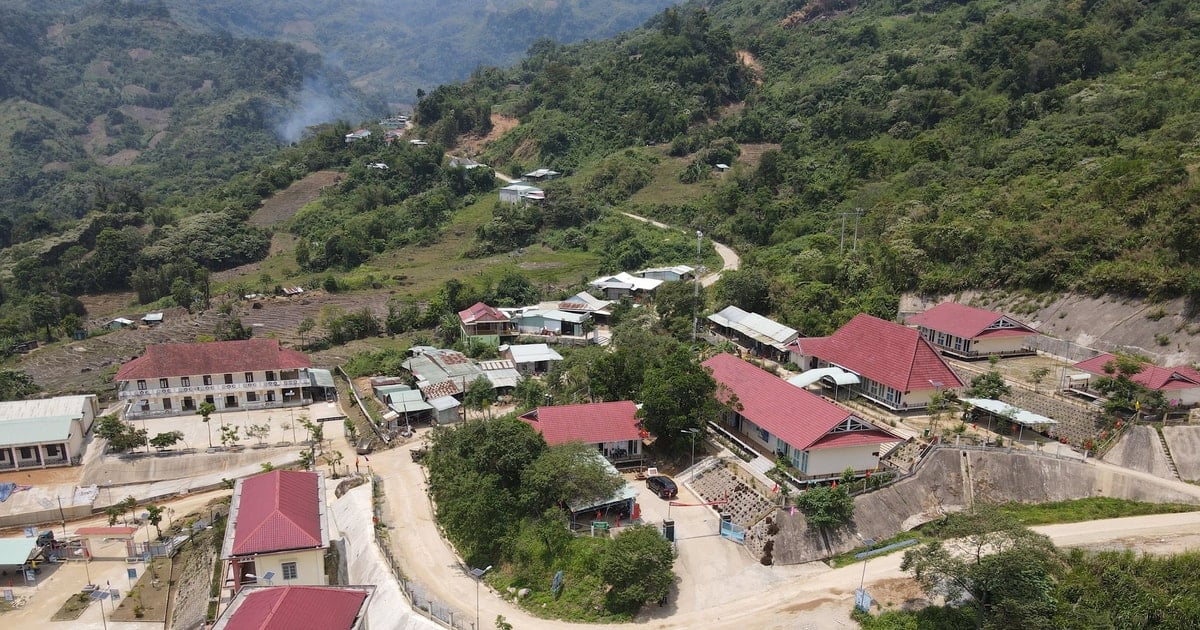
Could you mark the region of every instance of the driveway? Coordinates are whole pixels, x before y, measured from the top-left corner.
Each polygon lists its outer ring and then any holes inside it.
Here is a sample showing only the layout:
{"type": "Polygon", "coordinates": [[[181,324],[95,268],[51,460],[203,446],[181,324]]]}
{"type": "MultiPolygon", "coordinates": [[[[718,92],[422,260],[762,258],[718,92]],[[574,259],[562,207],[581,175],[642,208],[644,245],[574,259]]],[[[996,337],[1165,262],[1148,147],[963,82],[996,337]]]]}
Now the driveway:
{"type": "MultiPolygon", "coordinates": [[[[708,287],[720,279],[722,272],[740,269],[740,258],[734,250],[726,245],[715,241],[711,241],[716,251],[722,260],[722,268],[700,278],[701,286],[708,287]]],[[[638,215],[622,211],[621,214],[632,219],[663,229],[685,231],[681,228],[673,226],[638,215]]]]}

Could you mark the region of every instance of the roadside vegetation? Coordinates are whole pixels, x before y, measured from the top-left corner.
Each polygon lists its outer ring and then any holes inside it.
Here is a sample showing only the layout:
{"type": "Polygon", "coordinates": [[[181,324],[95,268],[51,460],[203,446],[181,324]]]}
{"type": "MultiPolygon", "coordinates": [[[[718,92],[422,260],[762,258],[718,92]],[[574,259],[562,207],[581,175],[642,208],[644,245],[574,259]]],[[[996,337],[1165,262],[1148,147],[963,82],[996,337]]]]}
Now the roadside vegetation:
{"type": "Polygon", "coordinates": [[[1063,551],[1010,516],[992,506],[980,506],[970,511],[945,518],[939,529],[940,538],[905,552],[902,568],[912,573],[929,596],[945,598],[946,604],[913,611],[889,611],[876,616],[856,611],[853,616],[865,630],[996,628],[1189,628],[1200,624],[1200,553],[1188,552],[1164,558],[1127,552],[1091,552],[1078,549],[1063,551]]]}

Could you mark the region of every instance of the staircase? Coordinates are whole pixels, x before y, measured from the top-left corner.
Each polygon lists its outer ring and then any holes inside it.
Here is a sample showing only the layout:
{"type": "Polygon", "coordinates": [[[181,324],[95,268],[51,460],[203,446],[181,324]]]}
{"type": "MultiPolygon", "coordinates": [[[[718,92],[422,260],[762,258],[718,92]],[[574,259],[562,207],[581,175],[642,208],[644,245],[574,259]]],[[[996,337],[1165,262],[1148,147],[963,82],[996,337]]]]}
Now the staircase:
{"type": "Polygon", "coordinates": [[[1173,478],[1177,480],[1182,480],[1179,474],[1176,464],[1163,434],[1161,426],[1155,426],[1156,432],[1166,458],[1167,464],[1173,478]]]}
{"type": "Polygon", "coordinates": [[[747,467],[764,475],[775,467],[774,463],[766,457],[759,455],[753,460],[744,465],[747,467]]]}

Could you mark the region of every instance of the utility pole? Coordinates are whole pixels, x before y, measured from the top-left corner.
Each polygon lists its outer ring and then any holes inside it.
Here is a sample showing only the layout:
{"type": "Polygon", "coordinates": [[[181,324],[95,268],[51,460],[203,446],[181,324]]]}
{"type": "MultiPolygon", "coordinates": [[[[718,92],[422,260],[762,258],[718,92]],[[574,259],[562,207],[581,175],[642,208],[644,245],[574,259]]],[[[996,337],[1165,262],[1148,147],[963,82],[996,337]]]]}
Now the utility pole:
{"type": "Polygon", "coordinates": [[[693,319],[692,334],[692,343],[696,341],[698,329],[698,299],[700,279],[701,255],[702,239],[703,235],[701,231],[697,230],[696,233],[697,240],[696,259],[696,267],[694,273],[693,319]]]}
{"type": "Polygon", "coordinates": [[[856,251],[857,247],[857,241],[859,221],[864,212],[861,208],[857,208],[851,212],[844,212],[840,213],[841,223],[839,249],[839,255],[844,255],[844,238],[846,226],[846,219],[849,215],[855,217],[854,232],[853,238],[852,251],[856,251]]]}

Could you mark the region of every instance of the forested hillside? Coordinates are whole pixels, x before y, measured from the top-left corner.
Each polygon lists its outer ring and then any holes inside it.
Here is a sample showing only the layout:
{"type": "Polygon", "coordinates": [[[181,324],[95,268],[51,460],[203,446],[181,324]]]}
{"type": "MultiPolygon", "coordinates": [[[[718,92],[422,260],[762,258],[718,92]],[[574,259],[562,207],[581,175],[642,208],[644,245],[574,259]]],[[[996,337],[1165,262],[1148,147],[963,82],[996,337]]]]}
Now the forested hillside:
{"type": "Polygon", "coordinates": [[[774,312],[807,333],[821,334],[861,310],[892,317],[901,291],[946,294],[967,288],[1102,292],[1141,297],[1200,296],[1200,270],[1195,266],[1200,220],[1194,176],[1200,120],[1196,88],[1199,14],[1183,0],[1148,3],[1120,0],[1076,2],[974,0],[969,2],[819,0],[812,2],[729,0],[664,13],[641,32],[593,45],[536,47],[524,62],[509,70],[478,72],[467,84],[435,90],[417,105],[418,122],[428,131],[445,132],[445,112],[457,113],[456,131],[472,131],[468,112],[487,110],[519,117],[521,124],[484,151],[484,159],[516,169],[532,165],[585,173],[623,147],[669,141],[671,154],[691,161],[678,175],[683,183],[707,180],[713,163],[735,160],[741,144],[769,145],[758,160],[736,167],[715,192],[646,201],[637,210],[729,240],[747,253],[746,269],[717,290],[720,297],[774,312]]]}
{"type": "MultiPolygon", "coordinates": [[[[296,97],[307,81],[320,81],[347,96],[342,114],[355,120],[372,114],[370,108],[354,104],[353,90],[326,70],[320,58],[289,45],[193,32],[173,22],[164,3],[97,1],[67,14],[17,9],[23,3],[6,0],[0,28],[0,165],[0,205],[6,218],[0,220],[0,247],[51,232],[61,220],[80,217],[114,191],[136,190],[139,197],[160,200],[172,194],[192,192],[226,181],[259,157],[275,151],[279,145],[276,128],[295,115],[296,97]]],[[[61,11],[58,5],[41,9],[61,11]]]]}
{"type": "MultiPolygon", "coordinates": [[[[204,0],[164,0],[175,18],[190,27],[208,32],[226,32],[238,37],[265,38],[293,43],[307,51],[317,53],[349,75],[360,90],[381,96],[394,103],[414,103],[418,89],[427,91],[443,83],[463,80],[478,66],[506,66],[518,61],[530,45],[542,38],[563,43],[606,38],[641,25],[650,16],[679,0],[494,0],[482,3],[476,0],[375,0],[348,2],[341,0],[204,0]]],[[[89,0],[62,0],[54,4],[78,4],[89,0]]]]}

